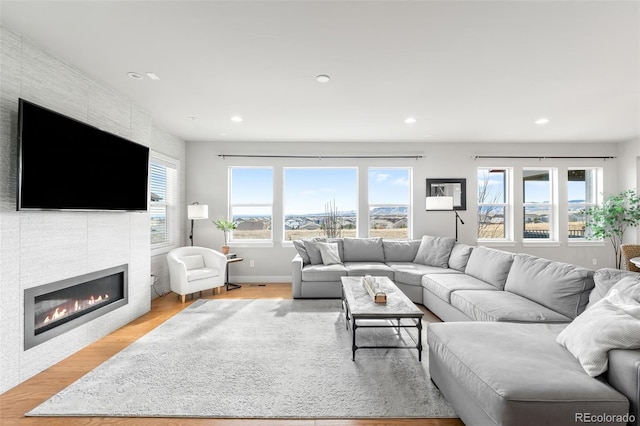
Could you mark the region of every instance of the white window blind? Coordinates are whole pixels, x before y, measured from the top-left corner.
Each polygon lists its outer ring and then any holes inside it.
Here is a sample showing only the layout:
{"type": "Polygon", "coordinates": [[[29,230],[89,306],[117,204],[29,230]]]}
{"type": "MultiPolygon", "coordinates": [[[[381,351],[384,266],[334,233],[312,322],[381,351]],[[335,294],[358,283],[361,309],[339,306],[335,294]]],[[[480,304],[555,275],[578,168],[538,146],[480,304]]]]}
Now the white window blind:
{"type": "Polygon", "coordinates": [[[152,152],[150,166],[149,189],[150,187],[150,203],[151,245],[152,249],[167,247],[176,244],[178,236],[178,211],[177,207],[178,195],[178,161],[171,159],[152,152]]]}

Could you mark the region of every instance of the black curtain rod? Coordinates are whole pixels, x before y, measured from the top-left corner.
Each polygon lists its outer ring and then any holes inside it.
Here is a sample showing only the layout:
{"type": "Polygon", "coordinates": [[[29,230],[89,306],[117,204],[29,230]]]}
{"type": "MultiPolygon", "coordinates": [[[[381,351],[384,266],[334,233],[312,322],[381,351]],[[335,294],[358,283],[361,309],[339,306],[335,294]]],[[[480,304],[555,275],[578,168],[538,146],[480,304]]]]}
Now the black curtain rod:
{"type": "Polygon", "coordinates": [[[308,159],[384,159],[420,159],[425,157],[421,155],[387,156],[345,156],[323,155],[255,155],[233,154],[219,154],[218,157],[227,158],[285,158],[308,159]]]}
{"type": "Polygon", "coordinates": [[[480,155],[472,157],[475,159],[541,159],[539,160],[546,159],[600,159],[604,160],[611,159],[615,159],[618,157],[612,156],[483,156],[480,155]]]}

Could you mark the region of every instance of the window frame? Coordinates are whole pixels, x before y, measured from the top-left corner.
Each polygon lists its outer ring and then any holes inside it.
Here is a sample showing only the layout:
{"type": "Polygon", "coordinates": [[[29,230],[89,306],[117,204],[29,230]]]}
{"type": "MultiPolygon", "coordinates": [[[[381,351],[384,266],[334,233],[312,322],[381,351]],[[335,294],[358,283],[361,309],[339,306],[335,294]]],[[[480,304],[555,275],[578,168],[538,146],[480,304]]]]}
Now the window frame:
{"type": "Polygon", "coordinates": [[[579,244],[582,245],[590,243],[602,243],[603,239],[595,239],[591,240],[586,238],[586,232],[582,237],[570,238],[569,235],[569,224],[568,215],[572,206],[574,211],[576,207],[582,207],[582,211],[588,208],[597,206],[602,204],[603,200],[603,167],[591,166],[593,167],[567,167],[567,206],[566,210],[567,232],[566,236],[569,243],[579,244]],[[569,192],[568,188],[570,180],[568,175],[573,170],[577,170],[592,171],[594,175],[595,181],[592,195],[594,201],[581,203],[569,204],[569,192]]]}
{"type": "Polygon", "coordinates": [[[152,218],[151,220],[152,209],[158,206],[162,206],[166,209],[165,214],[166,229],[165,234],[167,237],[164,242],[154,244],[150,242],[151,255],[153,256],[165,253],[179,246],[181,211],[179,207],[180,193],[180,162],[179,160],[151,150],[149,158],[149,192],[148,196],[149,204],[149,211],[150,233],[152,218]],[[173,169],[174,180],[173,184],[169,186],[170,178],[166,177],[165,182],[165,201],[161,202],[155,202],[151,201],[152,186],[152,164],[160,165],[166,168],[173,169]]]}
{"type": "Polygon", "coordinates": [[[559,214],[558,181],[558,167],[522,167],[522,228],[521,237],[524,245],[552,243],[559,243],[558,218],[559,214]],[[541,203],[525,202],[525,182],[524,171],[543,171],[548,172],[549,178],[549,201],[545,203],[541,203]],[[549,215],[549,230],[547,238],[525,238],[525,229],[526,207],[537,207],[544,206],[548,207],[549,215]]]}
{"type": "Polygon", "coordinates": [[[249,207],[266,207],[270,208],[270,214],[271,222],[269,238],[235,238],[235,234],[233,230],[229,232],[229,238],[228,242],[229,246],[240,247],[246,244],[247,246],[266,245],[270,247],[273,246],[274,234],[274,182],[275,171],[273,166],[228,166],[228,190],[227,217],[235,222],[233,211],[235,206],[236,208],[249,207]],[[271,198],[271,203],[242,203],[232,204],[233,194],[233,169],[258,169],[271,170],[271,185],[272,189],[271,198]]]}
{"type": "Polygon", "coordinates": [[[504,175],[504,196],[502,202],[481,202],[479,199],[479,190],[476,190],[476,216],[479,217],[480,208],[485,207],[497,207],[503,209],[504,213],[504,236],[501,238],[480,238],[479,234],[480,228],[480,221],[477,222],[477,243],[483,245],[493,245],[497,246],[504,245],[514,245],[514,235],[513,231],[514,225],[514,207],[513,184],[514,171],[513,167],[497,166],[481,166],[476,168],[476,183],[479,188],[479,172],[486,169],[490,174],[492,170],[502,170],[504,175]]]}
{"type": "Polygon", "coordinates": [[[371,237],[371,213],[372,209],[380,207],[406,207],[407,211],[407,236],[401,239],[411,240],[413,237],[413,228],[412,224],[413,212],[413,168],[408,166],[387,167],[379,166],[369,166],[367,169],[367,220],[367,237],[371,237]],[[403,170],[407,172],[409,181],[408,194],[408,204],[390,203],[371,203],[370,173],[375,170],[403,170]]]}

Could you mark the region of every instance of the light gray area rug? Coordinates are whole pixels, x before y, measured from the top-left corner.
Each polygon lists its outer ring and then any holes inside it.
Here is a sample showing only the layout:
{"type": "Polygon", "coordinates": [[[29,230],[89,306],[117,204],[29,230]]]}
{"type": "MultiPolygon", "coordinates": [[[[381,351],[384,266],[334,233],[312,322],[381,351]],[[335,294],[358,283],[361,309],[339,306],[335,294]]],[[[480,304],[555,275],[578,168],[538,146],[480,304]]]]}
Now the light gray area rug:
{"type": "MultiPolygon", "coordinates": [[[[423,351],[423,361],[419,363],[416,350],[358,350],[355,362],[351,358],[351,333],[345,326],[345,315],[339,300],[200,300],[188,307],[27,414],[33,416],[209,417],[214,418],[409,418],[457,417],[429,378],[427,350],[423,351]]],[[[377,344],[396,344],[398,338],[391,329],[359,329],[358,343],[374,337],[377,344]]]]}

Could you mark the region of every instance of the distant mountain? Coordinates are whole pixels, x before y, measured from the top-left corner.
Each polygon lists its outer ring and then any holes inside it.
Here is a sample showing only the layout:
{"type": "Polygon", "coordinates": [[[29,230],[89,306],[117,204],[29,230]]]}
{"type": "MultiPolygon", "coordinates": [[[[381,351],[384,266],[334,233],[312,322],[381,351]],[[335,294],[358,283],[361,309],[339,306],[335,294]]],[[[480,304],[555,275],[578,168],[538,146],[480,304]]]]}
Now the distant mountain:
{"type": "Polygon", "coordinates": [[[406,215],[408,211],[408,207],[377,207],[379,208],[375,208],[371,211],[371,215],[406,215]]]}

